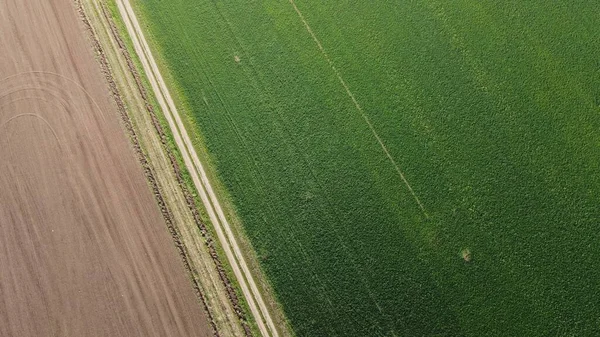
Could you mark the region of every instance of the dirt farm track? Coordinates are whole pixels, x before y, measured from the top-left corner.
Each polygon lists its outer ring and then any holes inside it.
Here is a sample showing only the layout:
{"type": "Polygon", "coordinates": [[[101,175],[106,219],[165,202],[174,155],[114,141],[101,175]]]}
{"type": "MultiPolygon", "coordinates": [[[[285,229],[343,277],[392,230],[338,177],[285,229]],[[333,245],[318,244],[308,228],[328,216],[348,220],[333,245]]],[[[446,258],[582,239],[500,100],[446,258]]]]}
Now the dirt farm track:
{"type": "Polygon", "coordinates": [[[122,125],[116,106],[95,56],[87,33],[72,0],[2,0],[0,4],[0,336],[212,336],[204,310],[196,296],[122,125]]]}

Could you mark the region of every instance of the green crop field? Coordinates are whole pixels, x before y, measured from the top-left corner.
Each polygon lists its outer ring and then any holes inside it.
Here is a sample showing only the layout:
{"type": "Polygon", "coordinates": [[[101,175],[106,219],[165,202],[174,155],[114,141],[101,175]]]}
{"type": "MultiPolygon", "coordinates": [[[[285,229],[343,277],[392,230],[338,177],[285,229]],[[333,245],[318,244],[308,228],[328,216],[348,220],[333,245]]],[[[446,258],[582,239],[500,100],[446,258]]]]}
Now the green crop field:
{"type": "Polygon", "coordinates": [[[135,4],[179,88],[219,175],[297,336],[600,336],[600,2],[591,0],[555,1],[539,0],[295,1],[275,1],[135,0],[135,4]]]}

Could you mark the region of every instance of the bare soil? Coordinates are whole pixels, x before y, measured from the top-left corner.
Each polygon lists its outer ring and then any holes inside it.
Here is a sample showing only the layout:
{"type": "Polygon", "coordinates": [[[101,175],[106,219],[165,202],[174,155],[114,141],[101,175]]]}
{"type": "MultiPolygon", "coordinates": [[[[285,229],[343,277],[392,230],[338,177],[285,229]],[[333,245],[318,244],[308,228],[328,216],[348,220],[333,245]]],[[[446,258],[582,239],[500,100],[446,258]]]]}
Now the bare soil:
{"type": "Polygon", "coordinates": [[[120,123],[119,113],[92,49],[83,25],[72,2],[68,0],[0,1],[0,189],[0,336],[211,336],[212,329],[188,278],[138,161],[120,123]]]}

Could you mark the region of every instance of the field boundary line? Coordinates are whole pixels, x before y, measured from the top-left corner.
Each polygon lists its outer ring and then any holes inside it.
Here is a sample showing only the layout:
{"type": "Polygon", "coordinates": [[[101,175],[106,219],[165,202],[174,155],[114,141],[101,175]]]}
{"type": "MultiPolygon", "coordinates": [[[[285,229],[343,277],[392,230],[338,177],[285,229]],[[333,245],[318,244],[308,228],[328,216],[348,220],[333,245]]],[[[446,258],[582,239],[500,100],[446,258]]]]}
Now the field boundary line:
{"type": "Polygon", "coordinates": [[[302,13],[297,6],[294,0],[289,0],[295,11],[313,40],[316,44],[346,92],[368,126],[371,132],[381,147],[403,182],[420,208],[425,217],[429,219],[429,215],[424,206],[403,173],[396,161],[391,154],[367,115],[357,100],[339,71],[336,67],[307,21],[302,13]]]}
{"type": "Polygon", "coordinates": [[[278,337],[279,335],[270,313],[249,269],[228,221],[212,187],[202,164],[191,142],[174,102],[164,81],[129,0],[116,0],[117,6],[124,21],[127,30],[133,42],[135,50],[141,61],[160,106],[164,113],[177,145],[180,149],[184,162],[192,178],[194,184],[199,193],[201,200],[205,207],[236,278],[262,335],[278,337]]]}
{"type": "MultiPolygon", "coordinates": [[[[173,241],[177,252],[182,261],[184,270],[191,275],[193,274],[193,269],[179,233],[174,225],[171,211],[167,205],[154,171],[149,163],[149,159],[144,152],[137,132],[130,117],[127,113],[124,100],[119,90],[104,49],[87,13],[83,0],[74,0],[75,8],[85,28],[87,34],[91,40],[92,47],[99,57],[98,60],[102,74],[107,82],[109,91],[114,101],[130,143],[145,175],[146,181],[149,185],[160,212],[173,241]]],[[[193,290],[202,305],[212,332],[213,337],[220,337],[212,314],[208,309],[206,299],[200,290],[200,285],[194,277],[190,277],[193,290]]],[[[83,91],[96,106],[99,110],[100,107],[87,90],[78,83],[66,77],[64,78],[71,81],[81,88],[83,91]]],[[[45,73],[36,70],[34,73],[45,73]]],[[[61,77],[65,76],[58,74],[53,74],[61,77]]]]}
{"type": "MultiPolygon", "coordinates": [[[[126,113],[131,120],[136,133],[140,136],[140,143],[147,161],[142,161],[142,166],[154,173],[156,181],[148,180],[152,186],[157,185],[159,189],[153,189],[159,208],[162,212],[171,235],[187,270],[197,295],[202,303],[213,328],[214,336],[253,336],[246,315],[246,310],[240,307],[238,296],[217,253],[213,238],[208,232],[204,221],[200,219],[199,207],[190,191],[196,189],[184,180],[177,155],[182,156],[170,143],[164,130],[168,127],[159,120],[143,80],[132,58],[133,46],[122,39],[129,34],[124,30],[116,27],[115,18],[122,24],[121,17],[113,18],[106,6],[106,0],[73,0],[80,4],[93,29],[93,37],[104,49],[107,60],[110,65],[110,74],[118,87],[118,93],[125,103],[126,113]]],[[[109,0],[111,5],[116,4],[114,0],[109,0]]]]}

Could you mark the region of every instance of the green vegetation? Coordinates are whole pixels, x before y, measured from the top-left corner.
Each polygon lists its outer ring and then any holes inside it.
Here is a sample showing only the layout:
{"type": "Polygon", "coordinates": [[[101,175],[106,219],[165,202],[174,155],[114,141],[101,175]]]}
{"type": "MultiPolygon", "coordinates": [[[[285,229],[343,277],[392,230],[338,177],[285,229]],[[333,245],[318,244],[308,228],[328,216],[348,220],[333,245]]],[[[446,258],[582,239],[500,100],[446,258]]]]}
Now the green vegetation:
{"type": "Polygon", "coordinates": [[[600,230],[600,24],[600,4],[592,0],[571,2],[466,0],[452,1],[297,1],[298,7],[426,209],[425,216],[326,59],[289,1],[227,1],[143,0],[136,3],[190,110],[189,118],[197,125],[220,178],[228,191],[266,273],[298,336],[571,336],[600,335],[600,230]]]}

